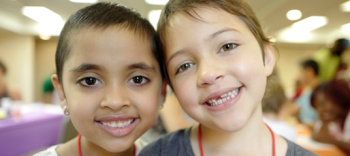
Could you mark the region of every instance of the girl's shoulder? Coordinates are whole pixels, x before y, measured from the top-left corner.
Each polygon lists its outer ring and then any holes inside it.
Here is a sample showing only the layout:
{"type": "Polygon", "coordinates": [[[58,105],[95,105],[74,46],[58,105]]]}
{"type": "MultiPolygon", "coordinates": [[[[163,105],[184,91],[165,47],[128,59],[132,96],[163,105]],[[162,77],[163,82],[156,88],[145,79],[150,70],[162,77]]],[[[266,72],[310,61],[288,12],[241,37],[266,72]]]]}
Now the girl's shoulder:
{"type": "Polygon", "coordinates": [[[145,147],[142,150],[139,155],[140,156],[150,156],[148,155],[157,156],[166,155],[170,156],[174,155],[181,155],[194,156],[194,153],[192,149],[190,138],[190,134],[191,128],[185,128],[187,129],[182,129],[171,133],[166,135],[155,141],[149,144],[145,147]]]}
{"type": "Polygon", "coordinates": [[[58,156],[57,151],[56,153],[56,148],[62,144],[60,144],[52,146],[45,150],[35,154],[32,156],[58,156]]]}
{"type": "Polygon", "coordinates": [[[286,154],[286,156],[317,156],[317,155],[309,151],[287,139],[285,139],[287,142],[288,146],[286,154]]]}

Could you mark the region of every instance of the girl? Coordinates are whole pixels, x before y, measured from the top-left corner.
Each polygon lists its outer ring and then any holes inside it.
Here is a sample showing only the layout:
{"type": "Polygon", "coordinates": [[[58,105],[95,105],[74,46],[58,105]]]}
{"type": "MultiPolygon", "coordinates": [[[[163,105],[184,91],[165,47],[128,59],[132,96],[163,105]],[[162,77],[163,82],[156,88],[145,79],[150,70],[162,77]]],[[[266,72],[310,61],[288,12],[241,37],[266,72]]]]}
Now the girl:
{"type": "Polygon", "coordinates": [[[64,114],[69,115],[74,126],[79,133],[78,137],[62,145],[54,146],[36,155],[62,156],[115,155],[131,156],[136,155],[140,148],[135,147],[134,142],[153,125],[157,118],[159,108],[164,100],[165,92],[165,86],[156,56],[157,50],[154,45],[155,30],[148,21],[135,11],[118,4],[110,3],[97,3],[80,10],[69,18],[61,33],[56,54],[56,62],[57,74],[51,76],[54,86],[58,93],[63,108],[64,114]]]}
{"type": "Polygon", "coordinates": [[[317,141],[333,144],[337,146],[341,149],[348,155],[350,155],[350,117],[349,113],[350,107],[350,91],[348,83],[344,81],[340,80],[333,80],[325,83],[316,88],[312,94],[311,99],[311,104],[317,111],[319,116],[319,120],[315,124],[313,133],[312,137],[317,141]]]}
{"type": "Polygon", "coordinates": [[[272,73],[275,63],[275,59],[270,42],[265,36],[251,8],[242,0],[170,0],[161,15],[157,29],[164,52],[163,58],[168,80],[182,107],[186,113],[201,124],[196,126],[173,133],[153,143],[144,149],[140,155],[245,155],[314,155],[299,146],[273,133],[263,122],[262,117],[261,101],[264,94],[268,75],[272,73]]]}

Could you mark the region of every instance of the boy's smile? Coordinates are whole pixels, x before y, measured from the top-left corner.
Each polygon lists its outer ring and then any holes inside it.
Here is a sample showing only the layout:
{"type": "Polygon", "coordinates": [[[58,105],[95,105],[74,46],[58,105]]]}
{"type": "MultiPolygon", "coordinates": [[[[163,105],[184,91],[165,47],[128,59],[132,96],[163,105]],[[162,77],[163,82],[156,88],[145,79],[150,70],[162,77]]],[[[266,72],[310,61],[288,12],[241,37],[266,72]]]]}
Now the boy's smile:
{"type": "Polygon", "coordinates": [[[134,141],[149,129],[153,125],[157,118],[160,105],[164,100],[164,89],[160,69],[158,63],[153,54],[150,40],[136,32],[123,27],[109,27],[104,29],[86,28],[81,29],[72,37],[70,42],[71,51],[64,65],[62,77],[63,89],[60,93],[62,104],[69,109],[71,119],[75,127],[88,142],[81,145],[91,144],[88,146],[101,147],[108,151],[115,153],[125,151],[132,147],[134,141]]]}

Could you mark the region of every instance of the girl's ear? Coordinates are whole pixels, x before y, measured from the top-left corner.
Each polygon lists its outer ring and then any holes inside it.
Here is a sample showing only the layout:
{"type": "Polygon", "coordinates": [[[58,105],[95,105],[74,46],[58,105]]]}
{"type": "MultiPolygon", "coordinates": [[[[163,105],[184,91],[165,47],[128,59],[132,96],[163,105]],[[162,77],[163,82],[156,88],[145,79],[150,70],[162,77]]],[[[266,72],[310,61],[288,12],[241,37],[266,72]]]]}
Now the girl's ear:
{"type": "Polygon", "coordinates": [[[272,74],[276,61],[275,54],[274,56],[273,46],[272,48],[271,44],[265,44],[264,48],[265,52],[264,60],[265,66],[265,70],[266,76],[270,76],[272,74]]]}
{"type": "Polygon", "coordinates": [[[58,94],[62,109],[63,108],[66,107],[64,106],[68,107],[67,104],[66,99],[63,88],[62,84],[59,82],[57,74],[53,74],[55,75],[52,75],[51,80],[54,86],[54,87],[58,94]]]}

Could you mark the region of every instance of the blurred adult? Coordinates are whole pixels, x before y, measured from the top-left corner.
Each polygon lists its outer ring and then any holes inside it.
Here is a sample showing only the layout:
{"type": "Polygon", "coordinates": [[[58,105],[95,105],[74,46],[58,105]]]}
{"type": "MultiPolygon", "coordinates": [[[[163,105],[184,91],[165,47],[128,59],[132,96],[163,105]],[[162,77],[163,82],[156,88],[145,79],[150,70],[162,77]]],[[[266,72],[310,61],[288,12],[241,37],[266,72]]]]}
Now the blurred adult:
{"type": "Polygon", "coordinates": [[[305,60],[305,61],[301,63],[300,73],[299,78],[300,85],[302,86],[302,90],[300,96],[298,96],[295,100],[299,108],[298,119],[304,124],[311,126],[313,125],[317,118],[317,113],[315,109],[311,106],[310,101],[312,92],[321,82],[321,81],[318,76],[319,74],[319,67],[317,62],[313,60],[305,60]]]}
{"type": "Polygon", "coordinates": [[[4,63],[0,61],[0,100],[1,98],[5,98],[7,97],[12,99],[13,100],[21,100],[21,93],[20,95],[19,91],[9,87],[6,83],[5,78],[7,71],[7,69],[4,63]]]}
{"type": "Polygon", "coordinates": [[[312,94],[311,98],[311,102],[312,106],[316,108],[319,116],[319,120],[315,123],[314,128],[313,134],[312,136],[314,140],[326,143],[334,144],[344,151],[348,155],[350,155],[350,119],[349,115],[350,105],[350,91],[349,86],[346,81],[340,80],[334,80],[323,84],[316,88],[312,94]]]}
{"type": "Polygon", "coordinates": [[[349,40],[344,38],[342,38],[336,40],[332,48],[323,48],[319,50],[316,54],[314,58],[315,60],[319,65],[320,70],[319,71],[319,75],[322,81],[326,81],[333,80],[335,77],[338,70],[339,69],[343,69],[341,68],[347,65],[342,61],[341,57],[345,50],[346,51],[349,47],[349,40]]]}

